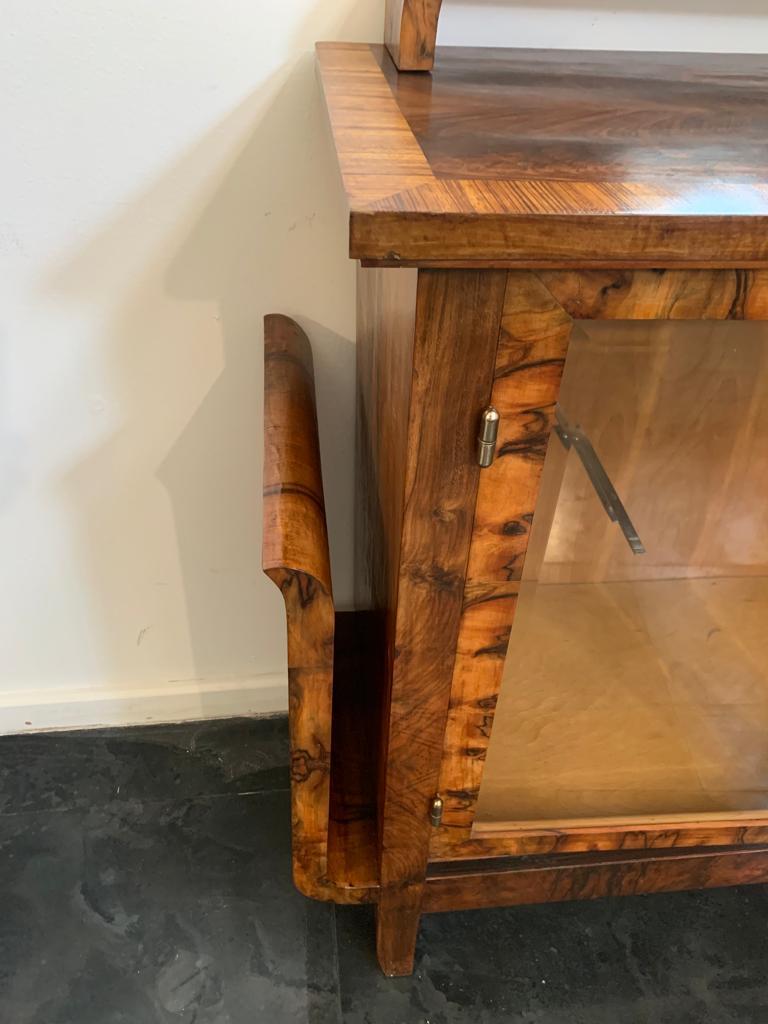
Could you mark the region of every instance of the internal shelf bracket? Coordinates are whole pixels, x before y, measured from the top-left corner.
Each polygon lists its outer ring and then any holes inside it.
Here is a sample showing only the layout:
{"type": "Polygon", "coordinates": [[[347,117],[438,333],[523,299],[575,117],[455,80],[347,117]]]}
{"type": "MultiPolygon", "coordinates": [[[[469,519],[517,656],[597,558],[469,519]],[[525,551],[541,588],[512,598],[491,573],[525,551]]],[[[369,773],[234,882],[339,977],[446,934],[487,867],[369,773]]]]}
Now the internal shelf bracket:
{"type": "Polygon", "coordinates": [[[557,404],[555,431],[564,447],[569,451],[572,447],[576,452],[598,497],[611,521],[618,524],[633,554],[638,555],[646,554],[646,550],[632,522],[589,438],[577,425],[571,425],[561,407],[557,404]]]}

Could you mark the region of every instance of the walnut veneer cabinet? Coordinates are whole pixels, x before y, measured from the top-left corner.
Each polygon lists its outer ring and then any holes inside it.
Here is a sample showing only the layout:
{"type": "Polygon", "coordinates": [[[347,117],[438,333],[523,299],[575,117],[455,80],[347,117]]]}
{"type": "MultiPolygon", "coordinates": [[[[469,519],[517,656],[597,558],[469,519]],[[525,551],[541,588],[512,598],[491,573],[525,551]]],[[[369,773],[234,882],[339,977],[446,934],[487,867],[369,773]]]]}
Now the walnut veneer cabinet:
{"type": "Polygon", "coordinates": [[[389,975],[411,971],[420,914],[447,910],[768,881],[768,57],[746,56],[438,49],[432,73],[399,72],[384,46],[320,44],[319,72],[349,210],[350,255],[358,261],[357,612],[334,613],[308,342],[294,322],[275,315],[266,324],[265,568],[282,589],[288,613],[295,878],[302,892],[325,900],[377,903],[379,961],[389,975]]]}

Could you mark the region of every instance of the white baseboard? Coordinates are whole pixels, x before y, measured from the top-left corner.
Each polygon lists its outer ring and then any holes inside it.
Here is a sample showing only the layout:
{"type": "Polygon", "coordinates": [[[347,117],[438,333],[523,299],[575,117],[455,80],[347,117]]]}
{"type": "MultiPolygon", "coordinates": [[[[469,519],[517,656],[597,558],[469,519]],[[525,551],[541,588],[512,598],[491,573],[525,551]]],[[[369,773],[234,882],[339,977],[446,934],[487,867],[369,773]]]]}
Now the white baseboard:
{"type": "Polygon", "coordinates": [[[189,721],[285,712],[287,708],[287,677],[281,674],[266,674],[252,677],[223,680],[185,680],[146,688],[132,687],[112,690],[93,687],[69,690],[55,688],[18,690],[0,694],[0,735],[63,729],[81,729],[189,721]]]}

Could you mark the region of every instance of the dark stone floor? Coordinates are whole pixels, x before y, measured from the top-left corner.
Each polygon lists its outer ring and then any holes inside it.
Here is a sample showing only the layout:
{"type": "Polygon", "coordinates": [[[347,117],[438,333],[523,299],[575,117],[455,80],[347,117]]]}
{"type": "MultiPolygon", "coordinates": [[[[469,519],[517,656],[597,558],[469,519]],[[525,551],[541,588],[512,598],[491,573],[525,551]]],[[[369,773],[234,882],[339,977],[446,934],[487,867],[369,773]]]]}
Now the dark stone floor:
{"type": "Polygon", "coordinates": [[[368,908],[337,908],[304,900],[291,887],[289,868],[289,817],[285,720],[263,720],[0,738],[0,1024],[457,1024],[702,1024],[768,1022],[768,889],[762,887],[428,916],[423,921],[414,978],[385,980],[373,959],[372,916],[368,908]]]}

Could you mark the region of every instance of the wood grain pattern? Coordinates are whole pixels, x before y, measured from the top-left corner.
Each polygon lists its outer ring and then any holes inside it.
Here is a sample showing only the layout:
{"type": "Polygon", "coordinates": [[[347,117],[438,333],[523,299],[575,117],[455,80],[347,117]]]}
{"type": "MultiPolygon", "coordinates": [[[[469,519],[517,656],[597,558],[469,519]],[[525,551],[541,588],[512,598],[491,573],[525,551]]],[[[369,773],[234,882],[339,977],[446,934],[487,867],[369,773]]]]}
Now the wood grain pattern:
{"type": "MultiPolygon", "coordinates": [[[[352,781],[331,822],[333,879],[351,879],[350,898],[370,898],[379,880],[377,941],[381,965],[390,975],[409,972],[421,911],[766,880],[766,852],[743,845],[768,842],[765,818],[625,822],[508,831],[473,822],[509,631],[524,576],[546,547],[531,543],[531,523],[565,350],[574,319],[760,319],[766,317],[768,252],[768,59],[758,56],[569,54],[539,51],[438,53],[432,76],[399,74],[383,47],[320,44],[318,62],[350,215],[350,253],[372,265],[432,267],[437,270],[360,270],[359,435],[358,599],[373,610],[375,686],[383,710],[377,804],[379,866],[372,871],[370,832],[347,827],[345,806],[370,826],[370,791],[352,781]],[[472,449],[479,413],[493,390],[505,424],[497,465],[479,482],[472,449]],[[555,852],[559,860],[509,865],[427,868],[428,857],[439,860],[555,852]],[[446,801],[443,828],[431,830],[427,804],[439,786],[446,801]]],[[[430,7],[391,0],[389,37],[397,48],[407,18],[430,7]]],[[[312,657],[297,644],[297,664],[312,657]]],[[[293,587],[295,565],[284,579],[293,587]]]]}
{"type": "Polygon", "coordinates": [[[429,265],[434,261],[513,261],[517,266],[556,265],[718,266],[768,266],[768,182],[766,88],[768,61],[760,56],[574,53],[559,51],[475,51],[451,47],[439,52],[432,76],[399,74],[386,53],[379,47],[319,44],[318,59],[350,212],[350,255],[363,260],[429,265]]]}
{"type": "Polygon", "coordinates": [[[318,44],[317,57],[330,125],[345,192],[355,209],[366,208],[368,204],[397,193],[404,188],[414,188],[433,179],[430,167],[404,116],[394,101],[390,87],[371,48],[352,44],[318,44]]]}
{"type": "Polygon", "coordinates": [[[412,378],[406,452],[405,493],[398,562],[399,568],[387,734],[384,738],[384,786],[381,819],[381,886],[377,934],[379,958],[387,974],[408,973],[411,969],[427,861],[430,829],[428,815],[429,801],[436,792],[442,743],[479,470],[473,455],[478,413],[489,399],[505,284],[504,273],[424,272],[419,274],[412,378]]]}
{"type": "Polygon", "coordinates": [[[384,789],[391,680],[394,672],[396,615],[407,456],[409,414],[413,368],[418,275],[416,271],[359,269],[357,281],[357,406],[355,564],[355,606],[372,611],[378,627],[371,630],[371,647],[368,662],[370,681],[377,694],[380,724],[377,753],[377,821],[379,828],[383,819],[384,789]]]}
{"type": "Polygon", "coordinates": [[[768,320],[768,271],[710,269],[693,273],[683,270],[617,270],[591,271],[582,269],[571,272],[539,270],[538,277],[569,315],[576,319],[655,320],[768,320]]]}
{"type": "Polygon", "coordinates": [[[624,826],[673,828],[691,819],[711,828],[762,818],[768,827],[768,771],[765,736],[768,729],[768,682],[765,622],[768,609],[768,579],[762,578],[641,581],[601,584],[536,586],[525,592],[517,611],[472,835],[538,828],[577,829],[598,825],[615,829],[619,846],[624,826]]]}
{"type": "MultiPolygon", "coordinates": [[[[481,259],[471,261],[472,269],[541,270],[561,270],[574,262],[566,259],[523,259],[507,258],[481,259]]],[[[657,260],[647,259],[642,255],[636,255],[631,259],[614,259],[608,267],[605,260],[580,259],[577,266],[581,270],[630,270],[643,269],[658,272],[662,269],[657,260]]],[[[398,268],[417,268],[428,265],[423,261],[402,259],[381,259],[373,260],[361,259],[359,264],[363,267],[398,268]]],[[[719,269],[736,270],[763,270],[763,261],[723,259],[716,261],[719,269]]],[[[688,258],[676,261],[675,268],[682,270],[712,270],[714,260],[688,258]]],[[[467,260],[444,259],[429,259],[428,266],[432,269],[462,269],[467,267],[467,260]]]]}
{"type": "MultiPolygon", "coordinates": [[[[768,835],[768,827],[758,814],[709,814],[703,821],[690,814],[685,821],[646,821],[561,823],[563,827],[475,823],[476,803],[516,599],[515,577],[519,578],[521,565],[506,556],[504,530],[493,540],[494,507],[512,508],[484,473],[482,480],[488,480],[490,525],[483,524],[482,483],[471,550],[467,589],[455,670],[440,786],[446,803],[443,827],[432,834],[431,855],[435,860],[478,856],[525,855],[548,852],[654,848],[763,842],[768,835]]],[[[525,296],[513,316],[503,318],[504,335],[512,322],[525,336],[527,316],[535,328],[536,318],[544,316],[537,335],[543,340],[567,329],[571,316],[662,318],[678,315],[684,319],[765,317],[766,289],[763,275],[727,272],[656,272],[540,271],[528,277],[541,292],[536,302],[525,296]],[[541,294],[550,296],[549,306],[541,294]]],[[[537,542],[533,569],[526,569],[526,578],[539,578],[546,542],[546,535],[537,542]]],[[[616,386],[600,379],[594,383],[601,403],[616,386]]],[[[547,509],[536,511],[551,518],[560,483],[555,480],[547,509]]],[[[585,363],[581,391],[596,371],[594,359],[585,363]]],[[[509,530],[526,548],[528,529],[509,530]]],[[[725,349],[748,354],[752,350],[734,342],[725,349]]],[[[729,434],[713,422],[711,433],[728,438],[729,434]]],[[[736,406],[758,409],[760,403],[737,401],[736,406]]],[[[753,446],[744,441],[735,450],[752,450],[753,446]]],[[[619,327],[604,326],[611,339],[619,327]]],[[[674,387],[680,388],[680,373],[673,373],[674,387]]],[[[733,475],[719,469],[718,475],[729,481],[733,475]]],[[[694,363],[698,369],[705,365],[700,356],[694,363]]],[[[515,491],[525,492],[524,485],[515,485],[515,491]]],[[[749,430],[750,416],[746,417],[744,430],[749,430]]],[[[704,324],[694,324],[695,329],[707,330],[704,324]]],[[[750,479],[755,478],[755,467],[750,467],[750,479]]],[[[703,395],[701,382],[694,391],[703,395]]],[[[578,529],[589,530],[586,520],[578,529]]]]}
{"type": "Polygon", "coordinates": [[[527,587],[518,611],[476,818],[476,837],[486,821],[499,831],[535,821],[560,827],[612,817],[614,828],[644,815],[646,823],[705,817],[727,827],[729,818],[768,812],[765,736],[768,723],[768,649],[764,627],[768,600],[768,530],[763,512],[768,486],[768,410],[768,323],[685,321],[593,322],[572,344],[561,395],[564,410],[592,437],[646,544],[647,554],[637,559],[605,515],[580,463],[571,457],[561,483],[551,543],[536,578],[542,585],[527,587]]]}
{"type": "Polygon", "coordinates": [[[494,376],[492,403],[501,414],[495,463],[481,475],[467,575],[472,582],[520,581],[546,454],[571,330],[571,320],[534,273],[523,271],[508,274],[494,376]]]}
{"type": "MultiPolygon", "coordinates": [[[[686,266],[693,260],[705,266],[768,267],[767,213],[753,216],[740,213],[714,220],[695,213],[673,213],[674,205],[670,196],[670,213],[643,213],[642,201],[635,204],[638,214],[611,212],[621,205],[610,197],[612,186],[551,183],[541,194],[542,204],[537,212],[530,184],[513,183],[493,190],[505,212],[483,212],[493,201],[490,188],[482,183],[464,182],[432,189],[427,186],[375,204],[372,209],[350,212],[350,257],[376,262],[403,261],[418,266],[431,266],[434,260],[452,259],[463,267],[482,260],[510,261],[520,268],[545,263],[555,267],[580,266],[586,261],[598,266],[612,266],[617,262],[644,267],[686,266]],[[601,205],[609,217],[594,210],[601,205]],[[390,209],[396,205],[408,212],[390,209]]],[[[712,202],[724,208],[738,199],[728,194],[728,186],[712,187],[712,202]]],[[[758,191],[768,212],[768,187],[758,191]]],[[[621,195],[630,200],[634,189],[627,184],[621,195]]]]}
{"type": "Polygon", "coordinates": [[[593,439],[601,460],[643,537],[648,538],[648,550],[642,558],[635,557],[614,525],[606,517],[589,480],[577,460],[568,460],[557,482],[556,503],[548,512],[552,520],[551,541],[535,578],[546,585],[768,575],[768,521],[762,512],[768,489],[768,321],[709,321],[696,318],[682,321],[593,321],[577,326],[560,397],[567,416],[593,439]]]}
{"type": "Polygon", "coordinates": [[[434,62],[435,44],[442,0],[386,0],[385,42],[394,63],[400,71],[431,71],[434,62]]]}
{"type": "Polygon", "coordinates": [[[506,863],[501,869],[468,864],[457,869],[446,865],[428,878],[422,910],[429,912],[631,895],[639,893],[715,888],[725,886],[762,883],[768,882],[768,847],[742,847],[720,851],[674,851],[653,855],[607,854],[558,859],[554,861],[506,863]]]}
{"type": "Polygon", "coordinates": [[[764,183],[768,148],[768,114],[764,105],[768,63],[765,56],[526,49],[478,49],[452,47],[440,49],[433,76],[391,75],[397,100],[437,178],[498,181],[606,181],[710,187],[713,181],[751,186],[756,180],[764,183]]]}
{"type": "Polygon", "coordinates": [[[389,632],[393,631],[404,495],[407,446],[408,412],[410,403],[416,309],[417,271],[383,269],[358,269],[357,280],[357,490],[355,540],[355,599],[357,608],[378,610],[389,621],[389,632]]]}
{"type": "Polygon", "coordinates": [[[478,827],[463,831],[462,836],[436,846],[432,862],[458,862],[462,860],[545,855],[581,854],[593,852],[635,851],[646,852],[674,849],[715,848],[732,846],[768,844],[768,827],[763,819],[700,821],[690,818],[684,821],[655,823],[647,821],[641,824],[623,823],[619,829],[613,823],[591,826],[581,824],[575,827],[497,829],[478,827]]]}
{"type": "Polygon", "coordinates": [[[328,850],[328,879],[333,888],[330,899],[338,903],[363,903],[377,900],[379,886],[377,818],[377,763],[380,721],[380,695],[376,689],[378,677],[373,662],[381,646],[377,636],[379,625],[376,614],[369,611],[337,612],[335,636],[330,811],[328,850]]]}
{"type": "Polygon", "coordinates": [[[471,828],[504,665],[538,494],[571,328],[571,319],[533,273],[523,271],[508,274],[491,401],[501,415],[496,462],[481,473],[473,526],[439,787],[445,806],[442,827],[433,833],[430,849],[433,859],[444,855],[471,828]]]}
{"type": "Polygon", "coordinates": [[[265,403],[263,569],[280,589],[285,602],[288,626],[289,718],[291,752],[291,800],[294,882],[305,895],[328,899],[327,854],[330,784],[331,718],[334,632],[334,610],[318,441],[311,348],[305,334],[291,319],[278,315],[265,316],[265,403]]]}

